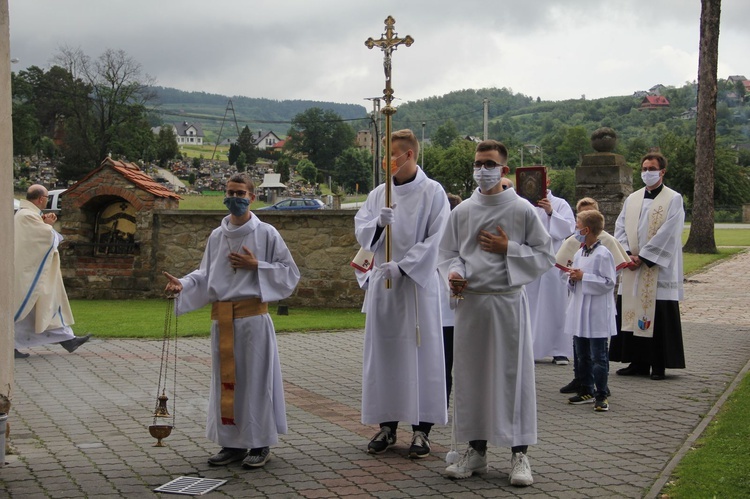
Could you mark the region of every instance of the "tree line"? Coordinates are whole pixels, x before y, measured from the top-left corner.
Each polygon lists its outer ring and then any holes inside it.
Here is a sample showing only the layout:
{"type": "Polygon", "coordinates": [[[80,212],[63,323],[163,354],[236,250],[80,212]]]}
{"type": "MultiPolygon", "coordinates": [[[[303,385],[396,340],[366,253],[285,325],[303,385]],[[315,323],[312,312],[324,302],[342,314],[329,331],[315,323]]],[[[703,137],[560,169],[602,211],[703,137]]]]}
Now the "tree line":
{"type": "MultiPolygon", "coordinates": [[[[585,154],[592,153],[589,137],[594,130],[607,125],[618,133],[617,149],[635,169],[642,154],[657,147],[670,159],[669,184],[687,196],[688,208],[692,199],[695,164],[695,120],[689,116],[696,103],[696,85],[690,82],[680,87],[663,87],[660,92],[671,101],[669,109],[640,109],[641,96],[622,96],[591,100],[581,99],[551,102],[517,93],[505,88],[463,90],[400,105],[394,119],[394,129],[411,128],[419,137],[422,130],[429,141],[423,152],[425,171],[442,183],[447,191],[465,196],[474,188],[469,167],[474,147],[465,137],[480,137],[483,129],[483,100],[489,99],[489,137],[505,142],[510,152],[509,165],[514,169],[522,164],[546,164],[559,173],[552,176],[557,193],[575,202],[572,170],[585,154]]],[[[158,136],[151,133],[151,126],[162,124],[159,106],[171,105],[197,115],[209,104],[224,107],[226,97],[200,92],[184,92],[155,86],[137,62],[121,51],[108,49],[94,60],[77,49],[62,48],[48,71],[33,66],[12,76],[14,154],[41,154],[58,159],[60,180],[77,180],[97,166],[106,155],[132,160],[165,161],[174,157],[178,151],[171,127],[163,127],[158,136]]],[[[247,111],[257,117],[278,118],[290,138],[275,166],[285,180],[293,166],[309,183],[330,183],[346,192],[368,192],[373,186],[373,161],[370,153],[355,147],[356,131],[370,126],[362,106],[346,105],[333,109],[326,103],[310,107],[315,101],[278,101],[234,97],[236,108],[242,110],[263,101],[265,111],[247,111]]],[[[720,79],[718,87],[715,203],[719,206],[737,206],[750,200],[750,149],[746,148],[750,131],[750,110],[743,86],[720,79]]],[[[259,152],[252,147],[252,133],[247,124],[230,150],[229,161],[241,169],[256,162],[259,152]]]]}

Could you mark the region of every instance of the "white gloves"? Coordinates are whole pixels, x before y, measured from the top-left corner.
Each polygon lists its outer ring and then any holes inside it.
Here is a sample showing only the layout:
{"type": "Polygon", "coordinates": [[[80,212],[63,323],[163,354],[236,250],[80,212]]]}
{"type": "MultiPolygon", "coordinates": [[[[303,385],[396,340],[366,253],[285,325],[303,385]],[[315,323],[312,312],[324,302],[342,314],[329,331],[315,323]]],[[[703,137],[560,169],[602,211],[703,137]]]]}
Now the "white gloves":
{"type": "Polygon", "coordinates": [[[403,276],[398,265],[395,261],[383,262],[380,266],[379,266],[383,275],[387,279],[396,280],[401,278],[403,276]]]}
{"type": "Polygon", "coordinates": [[[395,203],[390,207],[382,207],[380,213],[379,217],[377,222],[379,226],[384,227],[392,224],[395,220],[394,210],[396,206],[395,203]]]}

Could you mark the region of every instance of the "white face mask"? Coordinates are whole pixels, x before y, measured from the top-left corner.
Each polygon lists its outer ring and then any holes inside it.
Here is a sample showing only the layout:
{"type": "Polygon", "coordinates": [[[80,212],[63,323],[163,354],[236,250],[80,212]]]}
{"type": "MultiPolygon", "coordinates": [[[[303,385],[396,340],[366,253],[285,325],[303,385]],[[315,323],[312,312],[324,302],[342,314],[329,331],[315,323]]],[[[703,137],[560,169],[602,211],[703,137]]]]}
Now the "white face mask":
{"type": "Polygon", "coordinates": [[[651,187],[657,184],[661,178],[660,171],[645,171],[641,172],[641,177],[643,181],[646,186],[651,187]]]}
{"type": "Polygon", "coordinates": [[[473,176],[474,179],[479,186],[481,192],[484,193],[496,186],[501,181],[502,175],[502,167],[497,167],[489,169],[483,166],[478,169],[474,169],[473,176]]]}

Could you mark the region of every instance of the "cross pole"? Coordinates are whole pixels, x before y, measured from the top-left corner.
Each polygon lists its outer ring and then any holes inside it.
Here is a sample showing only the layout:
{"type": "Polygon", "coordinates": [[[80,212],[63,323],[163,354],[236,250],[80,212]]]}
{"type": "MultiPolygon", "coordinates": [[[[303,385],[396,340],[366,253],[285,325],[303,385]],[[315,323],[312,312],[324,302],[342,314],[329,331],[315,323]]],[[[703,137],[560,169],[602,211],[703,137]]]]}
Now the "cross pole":
{"type": "MultiPolygon", "coordinates": [[[[381,112],[385,115],[385,150],[384,159],[386,166],[385,207],[391,207],[391,195],[392,175],[390,165],[391,151],[392,117],[396,110],[391,104],[394,92],[391,83],[391,74],[392,66],[391,59],[393,51],[400,45],[411,46],[415,39],[408,35],[400,39],[394,30],[395,20],[391,15],[385,19],[385,32],[379,39],[375,40],[371,37],[365,41],[365,45],[370,49],[376,46],[384,52],[384,65],[385,79],[384,100],[386,104],[381,112]]],[[[385,230],[385,262],[391,261],[391,225],[386,225],[385,230]]],[[[391,280],[386,279],[386,289],[391,289],[391,280]]]]}

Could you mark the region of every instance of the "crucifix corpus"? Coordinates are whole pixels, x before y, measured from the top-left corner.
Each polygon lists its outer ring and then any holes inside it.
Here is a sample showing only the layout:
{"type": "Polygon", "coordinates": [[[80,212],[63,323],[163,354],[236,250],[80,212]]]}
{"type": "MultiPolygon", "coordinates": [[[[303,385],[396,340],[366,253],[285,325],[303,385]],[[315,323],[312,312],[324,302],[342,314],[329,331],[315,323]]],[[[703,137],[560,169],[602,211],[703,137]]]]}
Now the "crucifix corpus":
{"type": "MultiPolygon", "coordinates": [[[[408,35],[403,38],[399,38],[394,30],[395,20],[391,15],[385,19],[385,32],[377,41],[371,37],[365,41],[365,45],[370,49],[376,46],[380,48],[384,54],[385,89],[384,94],[385,107],[381,111],[385,116],[385,155],[386,169],[385,207],[391,207],[391,197],[392,175],[390,167],[391,150],[392,116],[396,113],[396,109],[391,105],[394,92],[391,83],[391,74],[392,66],[391,59],[393,51],[400,45],[411,46],[415,39],[408,35]]],[[[386,225],[385,230],[385,262],[391,261],[391,225],[386,225]]],[[[386,282],[386,288],[391,289],[391,281],[389,278],[386,282]]]]}

